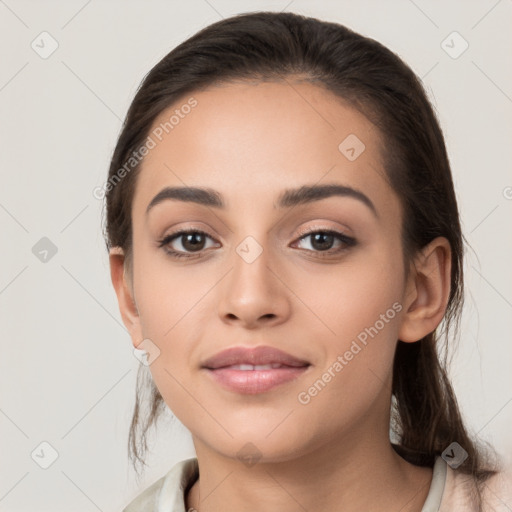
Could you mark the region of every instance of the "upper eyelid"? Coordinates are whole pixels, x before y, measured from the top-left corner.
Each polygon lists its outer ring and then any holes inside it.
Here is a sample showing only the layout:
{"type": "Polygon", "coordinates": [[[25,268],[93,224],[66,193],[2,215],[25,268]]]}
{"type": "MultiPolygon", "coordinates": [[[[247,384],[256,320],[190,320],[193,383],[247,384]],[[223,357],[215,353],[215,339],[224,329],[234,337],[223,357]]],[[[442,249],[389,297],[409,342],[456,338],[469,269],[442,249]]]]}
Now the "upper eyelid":
{"type": "MultiPolygon", "coordinates": [[[[339,236],[355,241],[354,237],[348,234],[343,230],[337,228],[314,226],[305,230],[301,230],[295,239],[294,237],[294,242],[320,232],[332,233],[339,236]]],[[[215,242],[220,243],[217,239],[206,230],[201,228],[182,228],[184,229],[179,229],[175,232],[163,236],[159,241],[163,243],[170,243],[180,238],[181,236],[192,233],[200,233],[205,235],[215,242]]]]}
{"type": "MultiPolygon", "coordinates": [[[[348,237],[350,236],[347,231],[342,228],[329,227],[325,226],[312,226],[314,227],[307,228],[303,230],[299,230],[298,236],[300,237],[315,233],[320,231],[327,232],[333,232],[337,233],[342,234],[348,237]]],[[[161,237],[161,238],[165,238],[178,236],[183,234],[194,233],[202,233],[214,239],[216,239],[215,235],[211,235],[207,229],[201,228],[196,228],[192,227],[190,228],[180,228],[175,231],[161,237]]]]}

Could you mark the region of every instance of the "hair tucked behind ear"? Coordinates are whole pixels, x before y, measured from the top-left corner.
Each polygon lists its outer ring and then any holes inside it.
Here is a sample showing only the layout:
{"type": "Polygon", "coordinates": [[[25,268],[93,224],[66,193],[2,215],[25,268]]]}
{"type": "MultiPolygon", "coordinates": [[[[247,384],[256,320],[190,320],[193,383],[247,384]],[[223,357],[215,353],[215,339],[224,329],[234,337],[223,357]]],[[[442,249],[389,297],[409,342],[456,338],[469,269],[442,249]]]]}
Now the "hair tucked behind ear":
{"type": "MultiPolygon", "coordinates": [[[[289,13],[259,12],[235,16],[206,27],[171,51],[145,77],[130,107],[112,158],[109,174],[110,179],[144,142],[156,117],[164,110],[187,95],[213,85],[238,80],[269,80],[284,81],[299,77],[332,92],[368,117],[379,129],[385,143],[381,149],[387,179],[398,195],[403,210],[402,245],[405,272],[416,253],[436,237],[443,236],[450,242],[452,253],[451,289],[442,333],[435,332],[414,343],[398,342],[394,361],[392,392],[393,399],[392,426],[399,440],[394,449],[413,464],[432,466],[435,457],[455,441],[470,455],[458,470],[473,475],[480,484],[493,472],[491,461],[484,461],[484,452],[467,432],[447,375],[447,357],[442,358],[438,341],[443,333],[449,346],[454,340],[450,333],[453,323],[457,334],[463,299],[463,263],[464,243],[450,167],[441,129],[421,84],[410,68],[396,55],[378,42],[360,35],[341,25],[289,13]]],[[[106,194],[107,218],[106,232],[107,248],[119,246],[130,256],[132,251],[131,208],[138,166],[106,194]]],[[[143,455],[147,447],[145,433],[158,417],[163,400],[151,381],[151,407],[142,425],[137,400],[130,432],[130,453],[134,461],[143,462],[143,455]],[[137,443],[140,428],[143,442],[137,443]]]]}

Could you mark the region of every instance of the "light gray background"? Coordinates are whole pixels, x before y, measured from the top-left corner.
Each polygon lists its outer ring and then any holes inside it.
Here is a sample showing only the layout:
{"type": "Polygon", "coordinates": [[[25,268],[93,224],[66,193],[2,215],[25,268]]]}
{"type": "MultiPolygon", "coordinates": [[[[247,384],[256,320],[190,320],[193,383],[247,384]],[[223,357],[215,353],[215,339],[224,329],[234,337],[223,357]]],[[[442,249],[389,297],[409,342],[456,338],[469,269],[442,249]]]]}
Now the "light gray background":
{"type": "MultiPolygon", "coordinates": [[[[250,1],[216,0],[164,1],[40,1],[0,0],[0,35],[3,49],[0,70],[1,163],[0,216],[2,244],[0,274],[1,350],[0,395],[0,511],[117,511],[179,460],[195,454],[187,432],[181,424],[164,421],[144,478],[138,487],[127,461],[126,440],[133,404],[137,362],[119,314],[108,271],[108,261],[101,233],[101,204],[91,192],[105,180],[109,159],[127,109],[140,80],[169,50],[207,24],[239,12],[259,10],[287,10],[340,22],[387,45],[405,59],[423,80],[438,111],[450,155],[465,234],[474,250],[466,261],[467,300],[460,345],[450,372],[465,417],[472,431],[478,432],[502,453],[512,453],[512,271],[512,188],[511,161],[512,119],[512,0],[452,1],[250,1]],[[30,45],[45,30],[58,42],[58,49],[44,60],[30,45]],[[456,60],[447,53],[441,43],[456,30],[470,45],[456,60]],[[44,263],[31,250],[42,237],[48,237],[59,251],[44,263]],[[42,469],[30,455],[37,448],[41,461],[51,453],[40,442],[48,442],[60,455],[48,469],[42,469]]],[[[462,40],[451,39],[446,44],[461,50],[462,40]]]]}

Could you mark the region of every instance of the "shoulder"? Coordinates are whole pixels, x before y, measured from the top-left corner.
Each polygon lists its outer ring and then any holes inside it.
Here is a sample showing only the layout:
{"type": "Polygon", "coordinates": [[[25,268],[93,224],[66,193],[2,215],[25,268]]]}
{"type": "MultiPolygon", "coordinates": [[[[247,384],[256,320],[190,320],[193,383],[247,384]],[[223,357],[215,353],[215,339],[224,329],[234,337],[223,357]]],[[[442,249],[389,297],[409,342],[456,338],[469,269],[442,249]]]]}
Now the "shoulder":
{"type": "Polygon", "coordinates": [[[123,512],[153,512],[155,509],[155,503],[157,502],[157,498],[160,493],[165,477],[162,477],[147,488],[128,504],[123,510],[123,512]]]}
{"type": "Polygon", "coordinates": [[[446,481],[441,506],[438,512],[454,512],[458,511],[471,512],[510,512],[512,509],[512,475],[511,468],[505,468],[500,471],[486,480],[481,486],[482,506],[480,510],[477,509],[476,500],[477,485],[474,477],[453,469],[447,464],[446,481]]]}
{"type": "Polygon", "coordinates": [[[197,458],[193,457],[176,463],[167,474],[160,478],[141,493],[124,508],[122,512],[158,512],[162,511],[171,512],[185,512],[185,506],[184,497],[185,489],[197,479],[198,473],[198,469],[197,458]]]}

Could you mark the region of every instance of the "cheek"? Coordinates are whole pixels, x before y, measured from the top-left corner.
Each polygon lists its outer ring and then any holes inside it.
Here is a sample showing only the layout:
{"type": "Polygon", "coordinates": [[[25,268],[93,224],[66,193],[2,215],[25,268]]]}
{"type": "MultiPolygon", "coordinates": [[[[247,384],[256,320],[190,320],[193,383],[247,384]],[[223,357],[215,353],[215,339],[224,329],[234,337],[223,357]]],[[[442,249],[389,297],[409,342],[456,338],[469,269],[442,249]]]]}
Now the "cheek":
{"type": "Polygon", "coordinates": [[[189,375],[197,361],[197,347],[201,339],[205,339],[203,316],[211,313],[215,305],[209,295],[217,280],[215,273],[202,271],[198,267],[174,265],[156,252],[140,250],[137,254],[137,261],[134,272],[135,293],[143,337],[151,340],[161,351],[149,367],[156,385],[170,409],[180,409],[180,404],[190,398],[184,391],[180,383],[190,390],[189,375]]]}
{"type": "Polygon", "coordinates": [[[398,333],[400,314],[402,307],[400,301],[402,289],[401,268],[401,260],[392,256],[392,252],[376,251],[358,259],[351,267],[340,268],[339,272],[333,272],[328,281],[328,293],[319,288],[315,294],[316,305],[323,323],[329,327],[324,345],[327,357],[323,368],[319,368],[317,375],[323,380],[327,380],[335,395],[334,389],[347,391],[355,399],[367,393],[369,400],[372,394],[376,393],[391,371],[398,333]],[[364,383],[373,381],[378,387],[368,386],[364,383]],[[322,376],[324,371],[330,371],[329,375],[322,376]]]}
{"type": "MultiPolygon", "coordinates": [[[[303,281],[297,292],[318,316],[329,329],[323,329],[329,338],[343,342],[355,337],[366,328],[373,326],[402,296],[401,261],[395,257],[394,252],[376,244],[374,249],[360,252],[357,256],[348,261],[303,281]]],[[[390,321],[396,318],[396,306],[389,313],[390,321]]],[[[386,322],[386,330],[390,330],[387,325],[393,322],[386,322]]]]}
{"type": "Polygon", "coordinates": [[[317,428],[332,430],[333,435],[341,429],[355,425],[371,410],[385,414],[389,406],[388,400],[383,397],[391,385],[392,369],[398,329],[398,319],[402,306],[387,286],[383,286],[379,291],[369,285],[368,290],[357,288],[360,292],[337,301],[334,308],[329,301],[329,308],[326,312],[325,320],[334,328],[337,336],[330,336],[331,342],[324,343],[325,359],[299,391],[297,398],[299,410],[309,419],[304,423],[310,426],[312,435],[317,428]]]}
{"type": "Polygon", "coordinates": [[[174,338],[176,334],[186,324],[190,325],[190,317],[196,315],[201,309],[201,300],[215,284],[215,276],[193,265],[181,265],[170,261],[161,249],[156,251],[141,249],[137,255],[138,259],[134,271],[135,291],[141,324],[144,334],[148,337],[152,336],[165,343],[174,338]]]}

